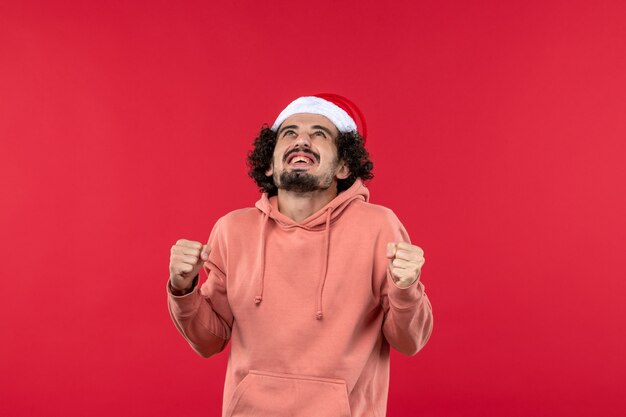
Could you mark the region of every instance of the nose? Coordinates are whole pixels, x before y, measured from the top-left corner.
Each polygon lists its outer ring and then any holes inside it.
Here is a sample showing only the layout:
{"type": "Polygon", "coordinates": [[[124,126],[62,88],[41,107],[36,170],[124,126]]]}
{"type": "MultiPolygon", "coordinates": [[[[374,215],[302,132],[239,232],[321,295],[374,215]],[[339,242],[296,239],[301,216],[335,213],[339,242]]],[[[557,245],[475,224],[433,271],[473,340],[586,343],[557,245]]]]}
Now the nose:
{"type": "Polygon", "coordinates": [[[297,137],[295,141],[296,146],[303,146],[308,148],[311,144],[311,140],[310,135],[306,132],[300,132],[297,137]]]}

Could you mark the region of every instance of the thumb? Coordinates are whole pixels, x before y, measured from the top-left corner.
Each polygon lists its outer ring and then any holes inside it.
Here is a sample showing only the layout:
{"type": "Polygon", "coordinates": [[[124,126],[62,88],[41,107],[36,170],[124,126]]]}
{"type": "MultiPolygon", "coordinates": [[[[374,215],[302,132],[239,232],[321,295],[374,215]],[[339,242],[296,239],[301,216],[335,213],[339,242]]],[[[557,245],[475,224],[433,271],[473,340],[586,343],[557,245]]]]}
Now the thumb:
{"type": "Polygon", "coordinates": [[[207,261],[209,257],[209,254],[211,250],[210,246],[207,244],[202,247],[201,255],[201,259],[204,261],[207,261]]]}
{"type": "Polygon", "coordinates": [[[395,257],[397,247],[397,243],[389,242],[387,245],[387,249],[386,254],[387,258],[391,259],[395,257]]]}

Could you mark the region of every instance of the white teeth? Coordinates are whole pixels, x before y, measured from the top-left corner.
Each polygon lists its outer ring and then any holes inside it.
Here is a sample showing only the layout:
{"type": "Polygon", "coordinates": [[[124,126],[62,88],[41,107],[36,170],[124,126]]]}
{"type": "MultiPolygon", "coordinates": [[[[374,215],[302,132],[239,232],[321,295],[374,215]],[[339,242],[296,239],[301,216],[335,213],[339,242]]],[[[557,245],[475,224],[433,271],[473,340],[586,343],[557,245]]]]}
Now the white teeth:
{"type": "Polygon", "coordinates": [[[311,160],[305,157],[301,156],[295,156],[291,161],[291,163],[304,162],[308,164],[311,164],[312,162],[311,160]]]}

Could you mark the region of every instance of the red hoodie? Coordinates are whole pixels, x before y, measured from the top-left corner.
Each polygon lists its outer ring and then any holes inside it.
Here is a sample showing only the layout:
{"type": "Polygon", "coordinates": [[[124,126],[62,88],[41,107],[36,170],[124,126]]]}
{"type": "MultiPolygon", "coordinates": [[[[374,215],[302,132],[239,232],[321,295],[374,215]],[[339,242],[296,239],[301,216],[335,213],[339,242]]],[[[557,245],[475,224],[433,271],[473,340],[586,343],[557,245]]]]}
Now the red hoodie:
{"type": "Polygon", "coordinates": [[[410,242],[405,229],[390,209],[368,203],[369,191],[358,179],[353,186],[341,193],[326,206],[300,223],[296,223],[278,211],[276,197],[269,198],[264,194],[254,208],[236,210],[218,220],[209,238],[210,256],[204,266],[209,279],[184,297],[169,293],[168,304],[174,323],[195,351],[206,358],[223,350],[230,338],[231,347],[224,390],[223,416],[270,417],[293,416],[338,417],[385,416],[388,390],[390,345],[402,353],[413,355],[427,342],[432,330],[432,310],[420,280],[407,288],[399,288],[390,277],[386,248],[388,242],[410,242]]]}

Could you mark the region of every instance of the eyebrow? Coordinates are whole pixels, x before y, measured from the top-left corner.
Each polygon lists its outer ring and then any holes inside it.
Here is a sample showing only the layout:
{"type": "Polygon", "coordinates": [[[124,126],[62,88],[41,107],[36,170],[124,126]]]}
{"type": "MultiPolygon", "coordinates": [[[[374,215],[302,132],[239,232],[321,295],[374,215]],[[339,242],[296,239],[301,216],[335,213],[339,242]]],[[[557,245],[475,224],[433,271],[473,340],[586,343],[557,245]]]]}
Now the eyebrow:
{"type": "MultiPolygon", "coordinates": [[[[319,125],[314,125],[313,124],[312,129],[317,129],[322,130],[328,134],[329,136],[333,137],[333,133],[327,128],[323,126],[319,125]]],[[[296,129],[296,130],[300,127],[296,125],[287,125],[289,126],[285,126],[280,129],[277,136],[280,136],[283,132],[284,131],[288,129],[296,129]]]]}
{"type": "Polygon", "coordinates": [[[288,129],[296,129],[299,127],[295,125],[289,125],[281,128],[280,129],[278,132],[277,136],[279,136],[283,133],[282,132],[288,129]]]}
{"type": "Polygon", "coordinates": [[[319,125],[315,125],[311,127],[314,129],[319,129],[325,131],[329,136],[333,137],[333,133],[327,128],[323,126],[319,125]]]}

